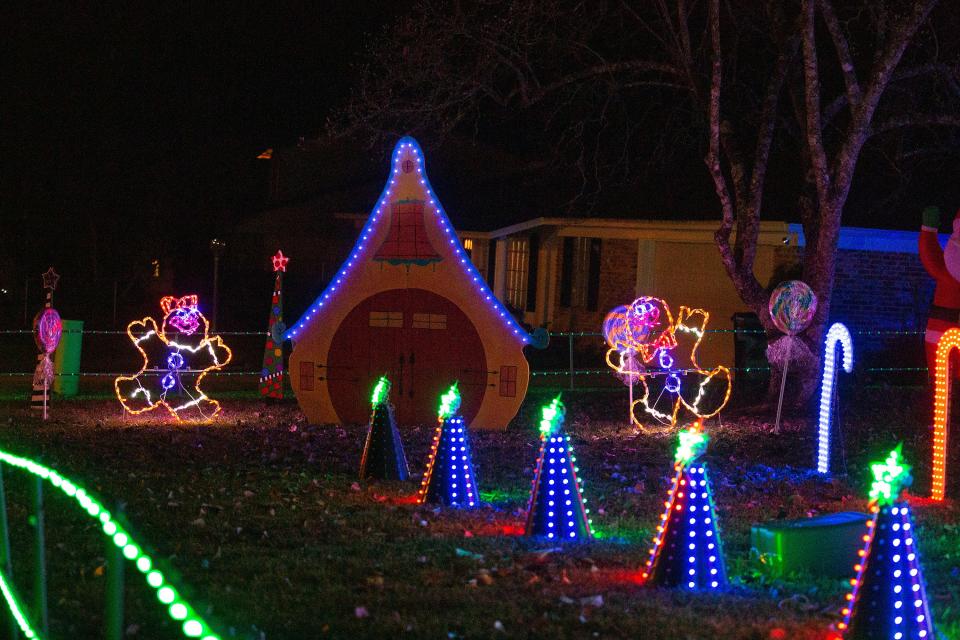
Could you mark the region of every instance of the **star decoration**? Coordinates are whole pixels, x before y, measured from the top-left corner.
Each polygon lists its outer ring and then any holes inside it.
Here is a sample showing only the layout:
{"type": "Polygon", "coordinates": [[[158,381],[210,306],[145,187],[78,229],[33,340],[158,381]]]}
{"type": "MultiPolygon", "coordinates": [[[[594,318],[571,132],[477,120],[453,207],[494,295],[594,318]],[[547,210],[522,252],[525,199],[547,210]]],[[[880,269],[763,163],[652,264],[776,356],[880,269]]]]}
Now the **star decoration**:
{"type": "Polygon", "coordinates": [[[453,416],[461,406],[461,397],[459,392],[457,383],[454,383],[441,397],[441,403],[439,413],[440,420],[453,416]]]}
{"type": "Polygon", "coordinates": [[[708,440],[708,436],[696,428],[693,428],[679,432],[679,444],[675,455],[675,459],[678,464],[684,465],[699,457],[704,452],[708,440]]]}
{"type": "Polygon", "coordinates": [[[898,500],[901,489],[910,484],[910,466],[900,462],[902,443],[891,451],[884,463],[876,463],[870,464],[874,479],[869,495],[871,500],[877,500],[882,503],[888,504],[898,500]]]}
{"type": "Polygon", "coordinates": [[[542,407],[542,419],[540,423],[540,430],[542,434],[549,435],[562,423],[565,413],[564,407],[559,395],[549,404],[542,407]]]}
{"type": "Polygon", "coordinates": [[[55,290],[60,277],[51,265],[46,272],[42,274],[43,286],[46,289],[55,290]]]}
{"type": "Polygon", "coordinates": [[[277,254],[272,257],[273,266],[274,272],[281,271],[286,272],[286,266],[289,260],[289,257],[284,256],[281,250],[278,250],[277,254]]]}

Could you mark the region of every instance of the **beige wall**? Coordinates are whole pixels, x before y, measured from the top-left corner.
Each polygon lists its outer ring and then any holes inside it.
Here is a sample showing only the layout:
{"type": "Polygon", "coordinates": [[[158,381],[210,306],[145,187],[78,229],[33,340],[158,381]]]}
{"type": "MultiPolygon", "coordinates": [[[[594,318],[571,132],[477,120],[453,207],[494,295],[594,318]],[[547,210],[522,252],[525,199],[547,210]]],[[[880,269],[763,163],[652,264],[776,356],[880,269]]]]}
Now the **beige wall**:
{"type": "MultiPolygon", "coordinates": [[[[620,304],[629,304],[637,295],[650,295],[666,299],[675,315],[681,305],[703,309],[710,313],[709,329],[733,329],[732,317],[735,312],[749,311],[741,301],[727,275],[713,242],[688,242],[606,238],[602,241],[599,306],[596,312],[561,307],[556,295],[550,330],[599,331],[603,318],[610,309],[620,304]]],[[[719,364],[734,366],[734,341],[731,333],[711,333],[705,337],[700,349],[700,365],[706,368],[719,364]]],[[[785,259],[772,244],[758,247],[754,273],[765,286],[771,278],[777,261],[785,259]]],[[[562,254],[557,260],[553,279],[559,289],[562,254]]]]}
{"type": "MultiPolygon", "coordinates": [[[[709,329],[733,329],[732,316],[735,312],[749,311],[739,298],[723,266],[716,248],[713,244],[666,242],[658,242],[656,247],[655,266],[655,283],[650,294],[665,299],[675,314],[681,305],[703,309],[710,313],[709,329]]],[[[717,364],[734,365],[734,345],[732,333],[712,334],[705,336],[700,348],[700,365],[707,369],[717,364]]],[[[755,272],[760,282],[765,284],[773,274],[774,264],[774,246],[760,246],[757,252],[755,272]]]]}

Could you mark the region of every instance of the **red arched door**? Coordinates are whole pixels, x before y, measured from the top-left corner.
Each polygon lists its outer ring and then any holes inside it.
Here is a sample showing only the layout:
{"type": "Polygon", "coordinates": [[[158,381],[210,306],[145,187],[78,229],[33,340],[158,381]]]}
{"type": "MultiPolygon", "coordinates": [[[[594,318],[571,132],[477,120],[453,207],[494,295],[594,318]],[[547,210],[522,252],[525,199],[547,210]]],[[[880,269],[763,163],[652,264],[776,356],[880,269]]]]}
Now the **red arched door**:
{"type": "Polygon", "coordinates": [[[440,394],[454,381],[458,381],[462,399],[462,413],[468,424],[478,412],[486,387],[487,376],[484,349],[475,326],[459,307],[443,296],[421,289],[396,289],[379,293],[364,300],[351,311],[336,330],[329,352],[326,374],[333,405],[340,419],[346,423],[364,423],[369,419],[371,390],[379,376],[386,374],[392,382],[391,397],[399,424],[431,424],[436,421],[440,394]]]}

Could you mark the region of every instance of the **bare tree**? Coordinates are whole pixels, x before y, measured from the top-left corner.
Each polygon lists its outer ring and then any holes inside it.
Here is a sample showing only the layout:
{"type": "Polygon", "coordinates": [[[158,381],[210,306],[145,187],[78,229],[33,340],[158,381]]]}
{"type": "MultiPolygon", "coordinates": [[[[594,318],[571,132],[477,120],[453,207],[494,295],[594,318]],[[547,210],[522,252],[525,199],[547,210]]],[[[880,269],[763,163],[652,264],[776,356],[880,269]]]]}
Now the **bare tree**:
{"type": "MultiPolygon", "coordinates": [[[[817,371],[817,350],[829,315],[841,218],[866,149],[909,178],[910,159],[927,154],[958,154],[960,83],[956,16],[944,9],[936,23],[928,20],[938,0],[856,0],[837,7],[829,0],[649,0],[569,5],[558,2],[479,0],[445,9],[435,0],[422,0],[411,15],[376,40],[355,94],[331,129],[338,133],[364,131],[376,136],[410,131],[489,132],[501,126],[539,150],[548,149],[557,163],[575,163],[582,177],[581,195],[673,153],[703,155],[721,209],[716,244],[725,269],[744,303],[758,314],[772,342],[779,337],[767,313],[769,290],[754,275],[761,216],[784,206],[783,193],[772,208],[769,172],[774,168],[781,183],[786,172],[807,242],[802,255],[803,277],[821,301],[813,324],[801,337],[807,348],[802,356],[800,400],[811,392],[817,371]]],[[[776,347],[769,351],[776,369],[781,365],[776,347]]]]}

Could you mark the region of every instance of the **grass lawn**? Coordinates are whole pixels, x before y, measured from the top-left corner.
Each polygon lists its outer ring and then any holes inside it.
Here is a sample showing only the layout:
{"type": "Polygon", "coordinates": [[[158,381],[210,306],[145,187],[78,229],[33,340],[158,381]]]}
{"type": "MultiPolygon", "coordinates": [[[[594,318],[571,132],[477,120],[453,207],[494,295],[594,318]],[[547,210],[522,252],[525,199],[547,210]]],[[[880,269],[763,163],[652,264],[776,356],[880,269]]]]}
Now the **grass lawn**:
{"type": "MultiPolygon", "coordinates": [[[[180,575],[187,596],[227,637],[280,639],[333,638],[637,638],[651,640],[821,638],[843,601],[844,581],[806,576],[771,577],[750,554],[749,529],[756,522],[865,508],[869,462],[903,439],[907,460],[915,465],[916,494],[928,494],[930,443],[928,391],[918,387],[872,387],[843,398],[847,474],[824,480],[812,475],[815,424],[807,418],[788,418],[782,435],[772,435],[768,418],[732,411],[706,425],[713,438],[708,453],[731,589],[719,596],[640,588],[637,570],[647,559],[653,525],[658,521],[671,471],[673,436],[643,436],[615,420],[625,412],[623,393],[565,393],[571,434],[599,539],[586,545],[558,546],[519,537],[538,444],[534,414],[547,394],[532,392],[511,430],[473,433],[473,447],[484,507],[471,512],[421,507],[412,503],[433,427],[402,429],[414,479],[405,484],[367,484],[355,480],[366,427],[309,426],[293,402],[271,405],[240,398],[226,400],[221,422],[210,426],[175,425],[150,419],[122,419],[115,400],[93,399],[54,402],[52,420],[45,424],[30,416],[23,400],[0,401],[0,447],[37,458],[98,493],[110,505],[122,503],[133,530],[180,575]]],[[[94,523],[57,494],[47,493],[47,536],[51,633],[54,638],[102,637],[104,542],[94,523]]],[[[935,618],[944,637],[960,639],[960,515],[950,501],[944,506],[915,508],[917,536],[935,618]]],[[[4,472],[13,539],[15,582],[29,599],[31,545],[27,480],[9,469],[4,472]]],[[[127,571],[127,637],[143,639],[179,637],[137,574],[127,571]]],[[[960,496],[960,466],[952,465],[948,495],[960,496]]]]}

